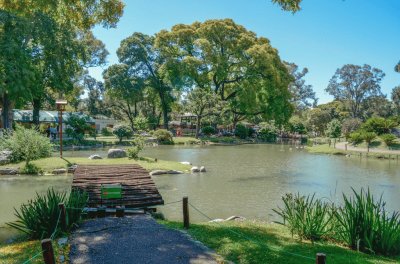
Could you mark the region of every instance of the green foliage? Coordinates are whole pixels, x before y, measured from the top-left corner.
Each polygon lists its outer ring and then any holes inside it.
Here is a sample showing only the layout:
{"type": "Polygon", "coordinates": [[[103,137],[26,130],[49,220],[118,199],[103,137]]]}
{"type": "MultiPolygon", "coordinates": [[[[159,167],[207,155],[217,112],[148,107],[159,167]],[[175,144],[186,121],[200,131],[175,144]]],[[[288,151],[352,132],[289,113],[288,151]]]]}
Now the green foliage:
{"type": "Polygon", "coordinates": [[[157,141],[161,144],[173,144],[173,136],[171,132],[167,130],[163,129],[159,129],[155,131],[154,130],[153,136],[156,137],[157,141]]]}
{"type": "Polygon", "coordinates": [[[113,134],[110,128],[106,127],[104,127],[103,129],[102,127],[101,134],[104,136],[111,136],[113,134]]]}
{"type": "Polygon", "coordinates": [[[362,137],[368,145],[377,137],[376,133],[372,132],[363,132],[361,133],[362,137]]]}
{"type": "Polygon", "coordinates": [[[386,145],[386,146],[390,147],[394,143],[397,138],[395,135],[391,134],[382,134],[381,136],[380,134],[380,138],[383,140],[386,145]]]}
{"type": "Polygon", "coordinates": [[[374,117],[369,119],[362,125],[362,129],[368,132],[373,132],[377,134],[378,135],[390,133],[390,130],[398,125],[398,124],[395,120],[391,119],[387,119],[378,117],[374,117]]]}
{"type": "Polygon", "coordinates": [[[344,205],[340,206],[326,203],[319,199],[315,199],[314,195],[305,197],[304,196],[288,194],[282,197],[284,204],[283,209],[279,208],[274,211],[283,218],[285,225],[289,227],[291,233],[313,241],[321,239],[337,240],[347,245],[353,249],[359,248],[362,252],[391,256],[400,255],[400,216],[399,212],[388,213],[385,209],[385,203],[380,196],[380,200],[375,200],[371,192],[362,190],[358,193],[353,189],[353,197],[349,197],[343,194],[344,205]]]}
{"type": "Polygon", "coordinates": [[[353,249],[357,249],[357,243],[360,250],[368,253],[388,255],[396,255],[400,254],[400,216],[398,212],[390,214],[384,208],[385,204],[382,200],[381,196],[379,200],[375,200],[369,189],[366,191],[362,190],[359,194],[353,189],[354,197],[347,197],[343,193],[344,205],[335,209],[335,218],[338,222],[337,229],[337,233],[342,241],[353,249]]]}
{"type": "Polygon", "coordinates": [[[0,138],[0,150],[8,150],[12,151],[11,160],[13,162],[26,161],[26,165],[28,165],[30,161],[51,156],[52,150],[52,146],[49,139],[41,134],[37,131],[33,129],[28,129],[18,125],[13,133],[5,134],[4,137],[0,138]]]}
{"type": "Polygon", "coordinates": [[[65,192],[57,192],[51,188],[47,190],[46,194],[41,195],[37,194],[35,199],[31,200],[26,204],[21,205],[19,210],[15,209],[15,216],[19,219],[15,222],[8,223],[6,224],[28,235],[32,239],[38,239],[49,238],[55,230],[56,237],[60,232],[61,227],[59,221],[60,210],[58,206],[59,203],[64,203],[67,209],[67,231],[71,230],[74,224],[79,221],[83,210],[73,210],[67,208],[83,208],[86,204],[88,196],[86,194],[76,191],[72,191],[68,198],[65,192]]]}
{"type": "Polygon", "coordinates": [[[332,121],[328,123],[326,132],[325,132],[328,137],[332,138],[336,138],[340,137],[341,133],[342,126],[340,121],[336,119],[333,119],[332,121]]]}
{"type": "Polygon", "coordinates": [[[94,128],[88,123],[90,117],[86,116],[82,116],[75,114],[69,114],[67,120],[66,119],[65,123],[67,126],[65,132],[67,136],[71,137],[74,142],[74,143],[78,144],[83,142],[84,141],[84,137],[86,132],[91,133],[93,133],[94,128]]]}
{"type": "Polygon", "coordinates": [[[367,100],[382,95],[381,90],[380,83],[385,74],[379,69],[373,68],[369,65],[362,65],[362,66],[350,64],[346,64],[335,72],[334,76],[331,79],[328,86],[325,90],[337,100],[344,102],[348,110],[353,118],[361,118],[363,114],[363,108],[367,100]]]}
{"type": "Polygon", "coordinates": [[[293,133],[304,134],[308,133],[307,132],[305,125],[303,121],[299,116],[292,116],[289,121],[289,131],[293,133]]]}
{"type": "Polygon", "coordinates": [[[28,163],[30,164],[27,164],[23,167],[20,169],[19,173],[23,174],[27,174],[34,175],[42,174],[44,173],[43,169],[42,169],[36,165],[32,163],[28,163]]]}
{"type": "Polygon", "coordinates": [[[244,125],[239,123],[239,124],[236,125],[235,132],[235,136],[236,136],[242,139],[246,139],[249,135],[249,129],[244,125]]]}
{"type": "Polygon", "coordinates": [[[215,132],[216,132],[214,127],[210,126],[207,126],[202,128],[202,133],[207,136],[209,136],[213,134],[215,134],[215,132]]]}
{"type": "Polygon", "coordinates": [[[364,139],[362,133],[360,132],[354,132],[349,135],[349,141],[354,145],[356,145],[362,143],[364,139]]]}
{"type": "Polygon", "coordinates": [[[258,132],[258,138],[269,142],[275,142],[278,135],[278,129],[275,125],[274,121],[272,121],[268,123],[266,122],[260,123],[260,129],[258,132]]]}
{"type": "Polygon", "coordinates": [[[139,116],[133,119],[135,120],[133,121],[135,129],[138,131],[146,131],[148,128],[149,123],[147,118],[143,116],[139,116]]]}
{"type": "Polygon", "coordinates": [[[315,199],[314,195],[305,197],[298,194],[294,195],[290,194],[286,194],[282,199],[284,203],[284,208],[278,208],[275,212],[282,217],[286,226],[288,226],[292,234],[296,234],[302,239],[307,239],[314,241],[324,238],[331,232],[331,227],[330,222],[332,218],[331,207],[329,204],[323,202],[319,199],[315,199]]]}
{"type": "Polygon", "coordinates": [[[121,144],[122,140],[124,137],[128,139],[128,138],[132,137],[133,133],[130,127],[126,125],[120,124],[122,125],[116,125],[113,129],[113,134],[117,136],[121,144]]]}
{"type": "Polygon", "coordinates": [[[281,6],[282,9],[286,11],[291,11],[293,14],[301,9],[300,4],[303,1],[301,0],[272,0],[272,2],[277,4],[281,6]]]}
{"type": "Polygon", "coordinates": [[[362,123],[360,119],[356,118],[347,118],[349,119],[345,119],[342,124],[342,134],[344,134],[346,138],[349,138],[351,133],[355,132],[356,131],[360,128],[362,123]]]}
{"type": "Polygon", "coordinates": [[[143,150],[145,143],[144,138],[139,136],[140,137],[136,137],[132,142],[132,147],[128,148],[127,149],[127,155],[129,159],[135,159],[135,160],[139,159],[139,152],[143,150]]]}

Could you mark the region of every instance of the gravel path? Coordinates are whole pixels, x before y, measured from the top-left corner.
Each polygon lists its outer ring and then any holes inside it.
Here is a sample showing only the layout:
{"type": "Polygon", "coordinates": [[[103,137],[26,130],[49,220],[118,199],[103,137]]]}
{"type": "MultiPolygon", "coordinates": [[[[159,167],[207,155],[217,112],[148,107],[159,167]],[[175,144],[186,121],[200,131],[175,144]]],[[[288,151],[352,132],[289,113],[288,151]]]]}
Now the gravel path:
{"type": "Polygon", "coordinates": [[[135,215],[121,218],[109,217],[97,219],[89,220],[83,223],[81,227],[71,235],[70,242],[71,246],[70,257],[70,263],[75,264],[101,264],[116,263],[120,264],[127,263],[132,264],[161,263],[165,264],[180,263],[201,264],[218,263],[215,259],[215,254],[198,242],[192,240],[189,236],[182,232],[175,230],[168,229],[158,223],[148,215],[135,215]]]}

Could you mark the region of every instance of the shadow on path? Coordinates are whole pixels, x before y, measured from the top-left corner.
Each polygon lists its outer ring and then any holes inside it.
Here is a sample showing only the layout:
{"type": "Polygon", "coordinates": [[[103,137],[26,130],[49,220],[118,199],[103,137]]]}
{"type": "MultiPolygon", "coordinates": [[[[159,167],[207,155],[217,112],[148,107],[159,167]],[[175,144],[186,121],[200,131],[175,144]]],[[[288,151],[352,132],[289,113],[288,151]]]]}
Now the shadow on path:
{"type": "Polygon", "coordinates": [[[218,263],[215,259],[216,255],[211,251],[182,232],[176,230],[168,229],[158,223],[148,215],[136,215],[120,218],[111,217],[89,220],[83,223],[81,227],[72,234],[71,239],[70,263],[74,264],[109,263],[163,263],[167,264],[171,263],[188,263],[193,264],[218,263]]]}

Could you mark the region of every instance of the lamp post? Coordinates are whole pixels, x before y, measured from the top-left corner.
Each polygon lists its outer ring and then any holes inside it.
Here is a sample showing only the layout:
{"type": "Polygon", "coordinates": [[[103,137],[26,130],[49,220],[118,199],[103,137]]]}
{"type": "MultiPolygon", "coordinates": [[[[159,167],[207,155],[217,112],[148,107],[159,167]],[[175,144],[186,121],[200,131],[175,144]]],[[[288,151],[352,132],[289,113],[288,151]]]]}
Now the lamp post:
{"type": "Polygon", "coordinates": [[[67,105],[67,101],[63,99],[57,99],[56,102],[57,109],[59,112],[59,131],[60,149],[60,158],[62,158],[62,151],[63,147],[62,138],[62,130],[63,132],[62,125],[62,114],[64,110],[65,112],[65,106],[67,105]]]}

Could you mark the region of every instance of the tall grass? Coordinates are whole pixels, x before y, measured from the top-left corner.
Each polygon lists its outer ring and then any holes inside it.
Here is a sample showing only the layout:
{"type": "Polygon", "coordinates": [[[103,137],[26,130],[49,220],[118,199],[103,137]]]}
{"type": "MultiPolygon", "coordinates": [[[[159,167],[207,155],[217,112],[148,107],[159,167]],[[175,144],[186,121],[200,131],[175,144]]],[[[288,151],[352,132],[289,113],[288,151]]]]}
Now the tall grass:
{"type": "Polygon", "coordinates": [[[389,213],[385,211],[385,204],[382,199],[382,195],[377,201],[368,189],[367,191],[362,190],[359,194],[352,188],[354,197],[348,197],[343,194],[344,204],[335,210],[335,218],[338,222],[338,234],[342,241],[352,248],[367,252],[386,255],[395,255],[400,253],[400,218],[398,212],[389,213]]]}
{"type": "MultiPolygon", "coordinates": [[[[68,197],[65,192],[57,192],[50,187],[44,195],[36,194],[36,198],[21,206],[19,210],[14,208],[16,217],[19,220],[6,224],[26,234],[33,239],[49,238],[55,231],[55,235],[59,235],[61,226],[58,222],[59,220],[60,210],[58,206],[59,203],[64,203],[67,208],[80,208],[84,207],[87,201],[87,195],[77,191],[72,191],[68,197]]],[[[70,230],[76,222],[80,221],[82,210],[71,209],[67,209],[67,229],[70,230]]]]}
{"type": "Polygon", "coordinates": [[[315,198],[315,194],[311,196],[302,196],[299,194],[294,195],[290,194],[286,194],[282,199],[284,203],[284,207],[273,210],[282,217],[286,226],[288,226],[292,234],[297,234],[302,239],[308,239],[312,241],[315,241],[327,236],[331,231],[331,227],[329,224],[332,217],[331,206],[327,203],[315,198]]]}
{"type": "Polygon", "coordinates": [[[400,254],[400,216],[399,212],[388,213],[385,209],[385,204],[382,199],[382,195],[377,201],[369,190],[366,191],[362,189],[359,193],[352,189],[354,196],[347,196],[343,193],[343,205],[339,206],[322,202],[321,199],[315,199],[314,195],[310,196],[304,196],[288,194],[282,197],[284,207],[273,210],[283,218],[285,224],[293,234],[312,241],[320,239],[333,239],[345,244],[351,248],[370,253],[391,256],[400,254]]]}

